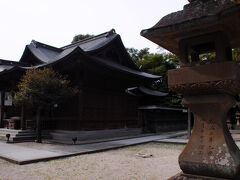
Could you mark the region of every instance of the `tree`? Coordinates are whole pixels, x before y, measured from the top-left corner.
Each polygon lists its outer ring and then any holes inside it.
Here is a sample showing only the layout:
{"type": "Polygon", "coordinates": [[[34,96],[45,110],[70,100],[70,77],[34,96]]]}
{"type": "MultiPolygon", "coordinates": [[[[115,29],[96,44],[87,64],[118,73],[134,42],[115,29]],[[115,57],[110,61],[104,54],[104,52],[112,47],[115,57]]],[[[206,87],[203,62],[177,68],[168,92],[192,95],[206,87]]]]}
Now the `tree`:
{"type": "Polygon", "coordinates": [[[86,39],[87,38],[94,37],[94,35],[88,34],[83,35],[85,34],[78,34],[80,35],[75,35],[73,38],[72,42],[70,43],[74,43],[80,40],[86,39]]]}
{"type": "Polygon", "coordinates": [[[149,55],[150,54],[149,49],[150,48],[144,48],[140,50],[139,50],[138,54],[138,58],[141,59],[146,55],[149,55]]]}
{"type": "Polygon", "coordinates": [[[139,60],[143,58],[144,54],[145,55],[151,54],[149,52],[149,48],[144,48],[140,50],[133,48],[126,48],[127,51],[132,59],[135,63],[139,60]]]}
{"type": "Polygon", "coordinates": [[[130,56],[132,60],[136,63],[139,59],[138,54],[138,50],[134,48],[126,48],[126,49],[130,56]]]}
{"type": "Polygon", "coordinates": [[[15,93],[14,98],[14,105],[19,106],[28,106],[37,110],[36,116],[37,132],[37,142],[41,142],[41,130],[40,115],[41,111],[53,106],[55,104],[57,104],[64,100],[67,97],[72,96],[78,92],[76,88],[69,87],[70,81],[65,77],[56,72],[51,68],[44,68],[42,69],[35,69],[27,70],[25,75],[23,75],[18,85],[19,91],[15,93]]]}
{"type": "Polygon", "coordinates": [[[162,81],[160,85],[158,84],[153,84],[152,88],[154,88],[157,90],[162,91],[170,93],[167,97],[162,98],[161,102],[161,105],[170,106],[178,106],[182,105],[180,104],[182,99],[181,95],[177,94],[173,92],[168,89],[168,70],[175,69],[177,68],[179,64],[178,57],[175,55],[171,53],[165,53],[161,54],[152,54],[144,55],[142,59],[138,60],[136,63],[141,70],[148,73],[156,75],[162,76],[162,81]]]}
{"type": "Polygon", "coordinates": [[[171,54],[150,54],[149,55],[145,55],[142,59],[138,60],[136,64],[137,64],[140,69],[145,72],[156,75],[162,76],[162,85],[160,89],[158,90],[167,91],[168,91],[167,76],[167,71],[171,69],[175,69],[177,66],[177,64],[175,62],[177,57],[175,55],[171,54]]]}

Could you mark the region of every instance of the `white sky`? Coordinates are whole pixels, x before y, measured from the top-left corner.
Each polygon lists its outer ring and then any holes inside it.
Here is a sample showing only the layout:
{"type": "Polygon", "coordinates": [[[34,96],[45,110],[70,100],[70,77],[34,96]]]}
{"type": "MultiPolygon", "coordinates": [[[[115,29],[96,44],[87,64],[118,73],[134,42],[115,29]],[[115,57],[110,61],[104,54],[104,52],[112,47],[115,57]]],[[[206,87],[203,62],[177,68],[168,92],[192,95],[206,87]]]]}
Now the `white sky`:
{"type": "Polygon", "coordinates": [[[71,43],[73,36],[77,34],[91,34],[98,35],[114,28],[121,37],[126,48],[127,47],[133,47],[139,49],[146,47],[150,48],[152,52],[157,52],[157,45],[140,36],[140,31],[151,27],[159,21],[164,16],[172,12],[177,11],[182,9],[184,5],[189,2],[185,0],[104,0],[0,0],[0,59],[13,60],[19,61],[26,45],[30,43],[32,39],[44,43],[57,47],[61,47],[71,43]]]}

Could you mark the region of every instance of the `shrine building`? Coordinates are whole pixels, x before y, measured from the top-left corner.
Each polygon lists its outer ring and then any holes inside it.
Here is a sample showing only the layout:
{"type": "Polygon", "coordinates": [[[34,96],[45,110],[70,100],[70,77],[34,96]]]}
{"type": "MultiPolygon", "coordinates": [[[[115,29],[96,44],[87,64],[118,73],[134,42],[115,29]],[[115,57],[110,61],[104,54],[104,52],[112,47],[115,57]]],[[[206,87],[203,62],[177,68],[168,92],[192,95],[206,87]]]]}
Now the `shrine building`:
{"type": "Polygon", "coordinates": [[[13,117],[19,117],[20,125],[20,129],[34,128],[35,112],[28,109],[17,109],[12,105],[11,98],[11,94],[17,90],[17,85],[21,77],[27,69],[38,68],[51,67],[61,74],[68,76],[72,86],[78,87],[79,91],[78,95],[64,102],[53,107],[46,113],[42,117],[42,125],[44,129],[71,130],[91,130],[141,127],[141,123],[138,117],[138,112],[137,108],[140,106],[138,96],[131,95],[127,93],[127,89],[136,88],[144,94],[151,96],[161,97],[168,94],[156,91],[150,88],[153,83],[161,79],[161,77],[146,73],[141,71],[132,60],[126,50],[119,35],[113,30],[90,38],[81,40],[66,46],[58,48],[32,40],[34,41],[27,45],[19,62],[0,60],[0,68],[1,112],[1,126],[6,127],[7,120],[13,117]]]}

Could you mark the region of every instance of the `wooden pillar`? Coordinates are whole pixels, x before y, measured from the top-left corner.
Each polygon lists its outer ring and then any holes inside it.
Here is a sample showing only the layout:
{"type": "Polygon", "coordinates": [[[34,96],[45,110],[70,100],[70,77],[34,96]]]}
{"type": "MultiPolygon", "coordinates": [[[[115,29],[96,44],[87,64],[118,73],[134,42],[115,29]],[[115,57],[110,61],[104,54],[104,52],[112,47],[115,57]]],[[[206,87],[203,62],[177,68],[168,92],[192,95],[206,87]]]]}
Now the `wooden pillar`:
{"type": "Polygon", "coordinates": [[[24,130],[26,129],[26,125],[25,116],[25,110],[24,105],[22,105],[21,110],[21,129],[24,130]]]}
{"type": "Polygon", "coordinates": [[[189,139],[191,135],[191,112],[189,108],[188,109],[188,135],[187,133],[188,139],[189,139]]]}
{"type": "Polygon", "coordinates": [[[5,109],[4,104],[5,95],[5,91],[1,91],[1,101],[0,116],[0,127],[3,128],[4,126],[4,120],[3,122],[4,118],[4,113],[5,109]]]}
{"type": "Polygon", "coordinates": [[[37,135],[36,140],[38,143],[42,143],[41,130],[41,121],[40,117],[41,119],[40,115],[41,117],[41,112],[42,108],[40,107],[37,108],[36,117],[36,131],[37,135]]]}
{"type": "Polygon", "coordinates": [[[138,113],[138,117],[139,121],[138,119],[139,123],[139,127],[141,127],[142,131],[143,134],[145,131],[145,125],[143,115],[143,110],[139,110],[138,113]]]}

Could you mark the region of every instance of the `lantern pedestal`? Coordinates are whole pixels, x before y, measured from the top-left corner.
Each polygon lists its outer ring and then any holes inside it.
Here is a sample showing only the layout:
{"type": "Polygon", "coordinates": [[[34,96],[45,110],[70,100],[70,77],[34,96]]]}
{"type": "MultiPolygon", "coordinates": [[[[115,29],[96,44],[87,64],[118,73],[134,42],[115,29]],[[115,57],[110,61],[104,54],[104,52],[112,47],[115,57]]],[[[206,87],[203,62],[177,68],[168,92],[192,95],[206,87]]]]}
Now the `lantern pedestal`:
{"type": "Polygon", "coordinates": [[[181,173],[178,174],[168,179],[169,180],[228,180],[230,179],[225,179],[212,177],[200,176],[193,175],[181,173]]]}
{"type": "Polygon", "coordinates": [[[183,100],[184,105],[190,108],[194,115],[195,120],[193,129],[191,137],[187,145],[184,150],[179,157],[179,163],[180,167],[184,173],[219,178],[233,178],[237,176],[239,172],[240,166],[240,155],[239,150],[234,141],[227,127],[226,122],[227,118],[227,114],[230,108],[235,105],[235,101],[233,97],[225,94],[219,94],[215,95],[187,96],[183,100]]]}

